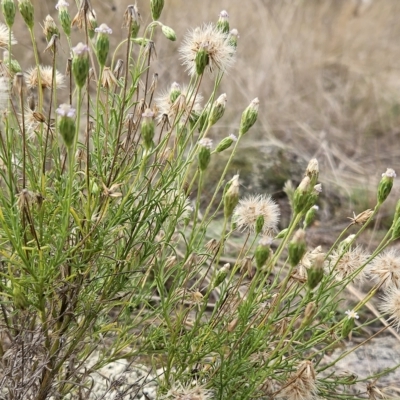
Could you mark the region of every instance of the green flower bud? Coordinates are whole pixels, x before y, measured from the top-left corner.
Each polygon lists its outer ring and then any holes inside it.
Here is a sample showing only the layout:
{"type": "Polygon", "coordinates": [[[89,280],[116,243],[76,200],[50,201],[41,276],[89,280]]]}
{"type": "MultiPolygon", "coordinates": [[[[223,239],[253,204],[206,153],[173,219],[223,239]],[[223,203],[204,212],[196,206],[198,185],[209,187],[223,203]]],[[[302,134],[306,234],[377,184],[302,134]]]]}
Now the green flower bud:
{"type": "Polygon", "coordinates": [[[173,82],[170,89],[169,96],[172,105],[173,104],[174,104],[177,99],[180,95],[181,93],[181,89],[180,85],[176,82],[173,82]]]}
{"type": "Polygon", "coordinates": [[[305,176],[298,187],[296,189],[294,193],[293,200],[293,205],[294,211],[295,213],[299,213],[303,212],[306,208],[306,207],[309,202],[310,192],[311,192],[310,179],[308,176],[305,176]]]}
{"type": "Polygon", "coordinates": [[[143,139],[146,150],[150,150],[153,145],[153,141],[155,130],[154,116],[154,112],[150,109],[148,107],[142,115],[141,134],[141,135],[143,139]]]}
{"type": "Polygon", "coordinates": [[[228,182],[226,186],[228,187],[224,192],[224,215],[225,219],[227,219],[231,217],[236,206],[237,206],[239,199],[239,175],[235,175],[230,182],[228,182]]]}
{"type": "Polygon", "coordinates": [[[317,212],[319,208],[317,205],[313,205],[306,213],[303,225],[303,229],[305,229],[310,226],[313,222],[315,218],[316,212],[317,212]]]}
{"type": "Polygon", "coordinates": [[[259,101],[256,97],[244,111],[242,114],[240,126],[239,131],[239,136],[241,136],[248,132],[249,129],[253,126],[257,119],[258,115],[259,101]]]}
{"type": "Polygon", "coordinates": [[[164,5],[164,0],[151,0],[150,3],[151,11],[153,20],[157,20],[160,18],[164,5]]]}
{"type": "Polygon", "coordinates": [[[262,232],[264,225],[265,220],[263,215],[258,215],[255,224],[255,234],[258,235],[262,232]]]}
{"type": "Polygon", "coordinates": [[[208,44],[209,43],[202,43],[199,50],[198,51],[195,58],[196,72],[198,75],[202,75],[205,69],[209,63],[209,55],[207,50],[208,44]]]}
{"type": "Polygon", "coordinates": [[[46,38],[47,42],[49,42],[53,36],[54,35],[58,36],[59,38],[59,32],[58,28],[55,23],[54,19],[49,15],[47,15],[44,22],[43,32],[46,38]]]}
{"type": "Polygon", "coordinates": [[[204,138],[199,141],[199,155],[198,153],[199,167],[200,171],[203,171],[207,168],[211,158],[211,154],[212,140],[211,140],[207,138],[204,138]]]}
{"type": "Polygon", "coordinates": [[[27,297],[22,288],[18,285],[14,285],[12,295],[14,304],[17,309],[24,310],[29,307],[29,302],[27,297]]]}
{"type": "Polygon", "coordinates": [[[313,289],[320,283],[322,279],[324,274],[324,270],[323,266],[324,266],[325,255],[322,253],[318,254],[317,254],[311,267],[307,269],[307,283],[308,287],[312,290],[313,289]]]}
{"type": "Polygon", "coordinates": [[[7,26],[8,26],[10,30],[14,23],[16,11],[14,0],[2,0],[1,7],[2,5],[2,10],[7,26]]]}
{"type": "Polygon", "coordinates": [[[213,288],[215,288],[219,286],[225,279],[230,269],[230,264],[228,263],[224,265],[218,272],[213,283],[213,288]]]}
{"type": "Polygon", "coordinates": [[[264,266],[269,257],[271,253],[270,245],[273,241],[269,238],[265,238],[261,239],[256,249],[254,254],[257,268],[259,270],[264,266]]]}
{"type": "Polygon", "coordinates": [[[34,8],[30,0],[19,0],[19,10],[22,16],[24,21],[30,30],[31,29],[32,29],[34,25],[34,8]]]}
{"type": "Polygon", "coordinates": [[[388,168],[386,172],[382,174],[382,178],[379,184],[377,198],[378,204],[382,204],[387,198],[390,193],[391,190],[393,185],[393,180],[396,176],[396,174],[394,170],[390,168],[388,168]]]}
{"type": "Polygon", "coordinates": [[[89,72],[89,60],[88,55],[89,47],[82,43],[80,43],[72,49],[73,53],[72,70],[76,83],[79,88],[82,88],[86,82],[89,72]]]}
{"type": "Polygon", "coordinates": [[[3,56],[4,65],[8,68],[11,67],[11,70],[9,71],[11,76],[13,76],[18,73],[22,72],[22,69],[20,65],[17,60],[13,59],[11,59],[11,63],[10,64],[9,57],[9,53],[8,51],[4,51],[3,56]]]}
{"type": "Polygon", "coordinates": [[[344,313],[347,314],[347,317],[344,322],[342,328],[342,337],[345,338],[350,334],[353,329],[355,325],[355,319],[357,319],[359,318],[358,314],[354,311],[351,311],[349,310],[344,313]]]}
{"type": "Polygon", "coordinates": [[[75,110],[68,104],[61,104],[56,111],[60,117],[58,122],[59,126],[59,131],[63,139],[66,146],[70,148],[73,144],[76,131],[75,116],[75,110]]]}
{"type": "Polygon", "coordinates": [[[224,11],[221,11],[218,21],[216,25],[217,29],[222,32],[228,34],[229,32],[229,16],[227,12],[228,11],[222,10],[224,11]]]}
{"type": "MultiPolygon", "coordinates": [[[[238,37],[239,39],[239,34],[237,29],[232,29],[229,34],[228,37],[228,42],[231,47],[232,47],[235,51],[237,47],[238,37]]],[[[233,53],[232,54],[233,56],[233,53]]]]}
{"type": "Polygon", "coordinates": [[[107,25],[103,23],[97,28],[95,28],[95,32],[99,34],[98,35],[96,42],[96,51],[99,64],[103,67],[105,65],[109,50],[109,36],[112,32],[112,31],[107,25]]]}
{"type": "Polygon", "coordinates": [[[166,38],[172,41],[176,41],[176,35],[175,31],[171,28],[167,26],[163,25],[162,26],[162,32],[166,38]]]}
{"type": "Polygon", "coordinates": [[[288,228],[286,228],[282,230],[274,237],[278,239],[283,238],[285,237],[288,231],[288,228]]]}
{"type": "Polygon", "coordinates": [[[207,108],[203,110],[199,117],[198,126],[199,133],[203,132],[207,125],[208,118],[210,111],[209,105],[207,108]]]}
{"type": "Polygon", "coordinates": [[[61,25],[64,32],[69,38],[71,34],[71,18],[69,14],[67,9],[69,5],[65,0],[59,0],[56,6],[57,11],[58,10],[59,14],[58,14],[61,25]]]}
{"type": "Polygon", "coordinates": [[[290,265],[294,267],[298,264],[304,255],[307,249],[306,241],[305,240],[305,231],[301,229],[298,229],[294,235],[292,240],[291,241],[288,246],[289,260],[290,265]]]}
{"type": "Polygon", "coordinates": [[[208,120],[208,124],[211,126],[215,124],[223,115],[225,111],[226,106],[227,98],[226,94],[221,94],[218,98],[214,103],[211,109],[210,114],[208,120]]]}
{"type": "Polygon", "coordinates": [[[229,148],[232,144],[232,143],[237,141],[237,139],[235,135],[232,134],[227,137],[221,140],[221,141],[217,146],[215,150],[216,153],[219,153],[229,148]]]}

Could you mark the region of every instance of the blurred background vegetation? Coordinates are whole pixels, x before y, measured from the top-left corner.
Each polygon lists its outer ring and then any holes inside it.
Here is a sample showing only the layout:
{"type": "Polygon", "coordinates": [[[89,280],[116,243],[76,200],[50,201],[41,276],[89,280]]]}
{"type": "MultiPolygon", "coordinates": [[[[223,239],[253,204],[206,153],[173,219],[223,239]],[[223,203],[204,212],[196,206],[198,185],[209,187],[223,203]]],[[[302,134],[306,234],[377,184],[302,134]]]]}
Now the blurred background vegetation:
{"type": "MultiPolygon", "coordinates": [[[[242,111],[255,96],[260,98],[259,120],[246,139],[246,145],[236,158],[232,172],[240,171],[243,194],[248,192],[269,193],[278,198],[284,198],[282,188],[285,181],[291,178],[296,185],[300,179],[309,159],[315,157],[319,160],[324,194],[321,199],[320,219],[332,220],[331,228],[340,231],[353,211],[358,213],[375,204],[376,186],[386,168],[391,167],[400,174],[400,146],[397,141],[400,133],[400,26],[398,19],[400,4],[399,0],[247,0],[167,0],[160,21],[176,30],[178,40],[172,43],[161,37],[156,40],[157,59],[153,64],[151,73],[159,73],[159,90],[165,90],[172,82],[187,83],[188,79],[177,56],[177,50],[187,30],[208,22],[216,22],[221,10],[228,10],[231,28],[237,28],[240,36],[236,63],[223,80],[220,93],[226,92],[228,99],[227,111],[209,136],[215,140],[235,132],[242,111]]],[[[133,0],[92,1],[99,24],[105,22],[113,29],[113,50],[127,33],[121,26],[125,9],[133,0]]],[[[19,15],[14,33],[18,41],[14,55],[25,69],[31,66],[30,41],[25,29],[17,29],[22,20],[19,15]]],[[[49,13],[57,20],[54,0],[33,0],[37,21],[43,21],[49,13]]],[[[380,214],[377,224],[390,218],[400,191],[395,183],[391,206],[386,208],[387,215],[380,214]]],[[[136,0],[145,25],[150,21],[148,0],[136,0]]],[[[43,50],[46,45],[40,26],[36,24],[37,37],[43,37],[43,50]]],[[[73,0],[69,0],[72,18],[77,10],[73,0]]],[[[44,64],[50,64],[50,55],[41,52],[44,64]]],[[[212,81],[208,78],[208,82],[203,88],[212,90],[212,81]]],[[[215,162],[214,171],[219,176],[219,163],[215,162]]],[[[60,51],[68,57],[66,44],[60,51]]],[[[61,72],[65,72],[65,64],[57,66],[61,72]]]]}

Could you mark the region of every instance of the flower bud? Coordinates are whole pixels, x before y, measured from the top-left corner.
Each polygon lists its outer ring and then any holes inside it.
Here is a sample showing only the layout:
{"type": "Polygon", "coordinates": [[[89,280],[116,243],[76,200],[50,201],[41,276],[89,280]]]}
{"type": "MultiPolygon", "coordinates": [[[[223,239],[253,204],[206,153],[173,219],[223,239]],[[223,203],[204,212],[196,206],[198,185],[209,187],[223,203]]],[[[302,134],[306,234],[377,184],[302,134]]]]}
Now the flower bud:
{"type": "Polygon", "coordinates": [[[174,104],[176,100],[177,100],[181,93],[181,89],[180,85],[176,82],[173,82],[170,89],[169,94],[169,98],[172,104],[174,104]]]}
{"type": "Polygon", "coordinates": [[[166,38],[172,41],[176,41],[176,35],[175,31],[171,28],[167,26],[163,25],[162,26],[162,32],[166,38]]]}
{"type": "Polygon", "coordinates": [[[212,140],[211,140],[207,138],[204,138],[199,141],[199,148],[200,146],[198,157],[199,163],[199,167],[200,171],[204,171],[207,168],[211,158],[211,154],[212,140]]]}
{"type": "Polygon", "coordinates": [[[221,141],[217,146],[215,150],[215,152],[219,153],[229,148],[232,144],[232,143],[237,141],[237,139],[235,135],[232,134],[227,137],[221,140],[221,141]]]}
{"type": "Polygon", "coordinates": [[[259,215],[256,220],[255,225],[255,234],[258,235],[261,233],[264,226],[264,221],[265,223],[264,217],[263,215],[259,215]]]}
{"type": "Polygon", "coordinates": [[[216,25],[217,29],[222,32],[228,34],[229,32],[229,16],[227,12],[227,11],[224,10],[220,13],[218,21],[216,25]]]}
{"type": "Polygon", "coordinates": [[[209,63],[209,55],[207,49],[209,45],[208,43],[201,43],[200,48],[196,54],[195,60],[196,70],[197,75],[202,75],[205,69],[209,63]]]}
{"type": "Polygon", "coordinates": [[[226,94],[221,94],[218,98],[214,103],[212,107],[209,115],[208,122],[209,126],[211,126],[215,124],[223,115],[225,111],[227,101],[227,97],[226,94]]]}
{"type": "Polygon", "coordinates": [[[56,6],[56,8],[58,11],[59,20],[61,24],[63,30],[66,35],[66,36],[70,37],[71,33],[71,18],[68,12],[67,8],[70,4],[64,0],[59,0],[56,6]]]}
{"type": "Polygon", "coordinates": [[[393,180],[396,176],[396,174],[394,170],[390,168],[388,168],[386,172],[382,174],[382,178],[379,184],[378,188],[378,192],[377,196],[378,204],[382,204],[386,199],[390,193],[391,190],[393,185],[393,180]]]}
{"type": "Polygon", "coordinates": [[[2,7],[2,11],[7,25],[8,26],[10,30],[14,23],[16,11],[14,0],[2,0],[1,5],[2,7]]]}
{"type": "Polygon", "coordinates": [[[259,270],[264,266],[269,257],[271,253],[270,245],[273,241],[271,239],[266,237],[261,239],[256,249],[254,254],[257,268],[259,270]]]}
{"type": "Polygon", "coordinates": [[[298,229],[294,235],[292,240],[291,241],[288,246],[289,258],[289,262],[292,267],[296,266],[300,261],[304,255],[307,249],[305,238],[305,231],[301,229],[298,229]]]}
{"type": "Polygon", "coordinates": [[[153,20],[157,20],[160,18],[164,5],[164,0],[151,0],[150,3],[151,11],[153,20]]]}
{"type": "Polygon", "coordinates": [[[288,231],[288,228],[286,228],[282,230],[275,236],[275,238],[280,239],[285,237],[288,231]]]}
{"type": "Polygon", "coordinates": [[[34,8],[30,0],[19,0],[19,10],[24,21],[30,30],[31,29],[32,29],[34,25],[34,8]]]}
{"type": "Polygon", "coordinates": [[[304,317],[301,323],[301,327],[300,329],[305,327],[309,325],[309,324],[313,319],[316,313],[317,309],[316,303],[313,301],[309,303],[308,303],[305,309],[304,313],[304,317]]]}
{"type": "Polygon", "coordinates": [[[43,32],[46,38],[47,42],[49,42],[53,36],[53,35],[57,35],[55,36],[59,37],[59,31],[57,26],[55,23],[54,19],[49,15],[47,15],[44,22],[43,32]]]}
{"type": "Polygon", "coordinates": [[[82,88],[86,82],[89,72],[89,60],[88,55],[89,47],[82,43],[79,43],[78,45],[72,48],[73,54],[72,66],[72,70],[76,83],[79,88],[82,88]]]}
{"type": "Polygon", "coordinates": [[[95,32],[99,34],[98,35],[96,42],[96,50],[98,61],[100,65],[100,66],[104,67],[108,55],[109,49],[109,36],[112,32],[112,31],[107,25],[103,23],[99,27],[95,28],[95,32]]]}
{"type": "Polygon", "coordinates": [[[231,264],[227,263],[218,271],[217,276],[216,276],[212,287],[215,288],[219,286],[225,279],[230,269],[230,265],[231,264]]]}
{"type": "Polygon", "coordinates": [[[304,211],[309,201],[310,193],[311,190],[310,179],[308,176],[305,176],[298,187],[296,189],[294,193],[293,200],[293,204],[294,212],[296,213],[300,213],[304,211]]]}
{"type": "Polygon", "coordinates": [[[254,98],[256,99],[253,99],[249,106],[246,108],[242,114],[240,126],[239,131],[239,136],[241,136],[248,132],[249,129],[253,126],[257,119],[258,115],[259,102],[258,98],[254,98]]]}
{"type": "Polygon", "coordinates": [[[224,199],[224,215],[225,219],[227,219],[231,217],[236,206],[237,206],[239,199],[239,175],[235,175],[230,182],[227,183],[227,190],[225,190],[224,199]]]}
{"type": "Polygon", "coordinates": [[[311,159],[308,164],[307,168],[306,169],[305,176],[308,176],[310,179],[310,184],[313,186],[317,184],[319,173],[319,167],[317,159],[311,159]]]}
{"type": "Polygon", "coordinates": [[[323,266],[324,266],[325,255],[322,253],[316,255],[314,261],[312,265],[308,270],[307,268],[307,282],[308,286],[311,290],[315,288],[320,282],[322,279],[324,274],[324,270],[323,266]]]}
{"type": "Polygon", "coordinates": [[[342,328],[342,337],[345,338],[350,334],[353,329],[355,325],[355,319],[359,318],[358,314],[354,311],[353,310],[349,310],[344,313],[347,314],[347,318],[345,318],[342,328]]]}
{"type": "Polygon", "coordinates": [[[305,229],[310,226],[313,222],[315,218],[316,212],[317,212],[319,208],[317,205],[313,205],[307,212],[305,216],[303,225],[303,229],[305,229]]]}
{"type": "Polygon", "coordinates": [[[229,34],[228,37],[228,42],[231,47],[232,47],[235,51],[237,47],[238,37],[239,39],[239,34],[237,29],[232,29],[229,34]]]}
{"type": "Polygon", "coordinates": [[[153,141],[155,130],[154,116],[154,112],[150,109],[148,107],[142,115],[143,119],[142,118],[141,131],[141,135],[143,139],[146,150],[149,150],[153,145],[153,141]]]}
{"type": "Polygon", "coordinates": [[[59,131],[63,139],[65,144],[68,148],[72,146],[74,139],[76,131],[75,116],[75,110],[68,104],[61,104],[56,111],[60,117],[58,122],[59,126],[59,131]]]}

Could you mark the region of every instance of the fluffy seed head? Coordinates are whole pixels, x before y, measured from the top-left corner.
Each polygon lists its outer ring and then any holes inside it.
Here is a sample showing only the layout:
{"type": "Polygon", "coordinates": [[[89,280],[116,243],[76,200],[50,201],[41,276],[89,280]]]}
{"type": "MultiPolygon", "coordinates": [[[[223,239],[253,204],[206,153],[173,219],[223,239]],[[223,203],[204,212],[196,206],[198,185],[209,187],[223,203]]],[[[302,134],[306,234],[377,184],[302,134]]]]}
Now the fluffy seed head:
{"type": "MultiPolygon", "coordinates": [[[[341,257],[342,251],[340,250],[336,250],[331,254],[330,259],[330,267],[333,269],[332,272],[336,280],[340,281],[346,279],[350,276],[368,260],[368,256],[365,252],[362,247],[358,246],[350,249],[341,257]]],[[[360,280],[365,278],[365,272],[363,268],[353,279],[356,280],[360,280]]]]}
{"type": "Polygon", "coordinates": [[[316,392],[317,391],[316,384],[316,374],[311,361],[303,361],[298,367],[297,371],[294,374],[290,375],[287,383],[279,393],[279,398],[283,397],[287,400],[312,400],[317,399],[316,392]]]}
{"type": "Polygon", "coordinates": [[[398,251],[393,249],[390,249],[380,254],[374,258],[370,264],[368,271],[370,278],[374,281],[381,287],[385,289],[391,286],[395,286],[396,288],[400,288],[400,255],[398,251]]]}
{"type": "Polygon", "coordinates": [[[163,396],[159,399],[164,399],[187,400],[210,400],[214,398],[214,393],[210,390],[206,389],[202,386],[198,385],[197,382],[194,386],[192,385],[184,385],[179,382],[172,385],[170,390],[163,396]]]}
{"type": "Polygon", "coordinates": [[[390,286],[385,292],[382,298],[382,302],[379,307],[382,312],[390,314],[389,320],[392,320],[394,324],[399,331],[400,327],[400,289],[394,286],[390,286]]]}
{"type": "Polygon", "coordinates": [[[224,72],[231,66],[234,60],[233,56],[236,50],[230,45],[226,34],[222,32],[212,24],[207,24],[190,31],[186,36],[180,50],[181,58],[190,75],[200,74],[206,69],[211,73],[220,70],[224,72]],[[198,65],[200,53],[204,53],[201,60],[203,66],[202,71],[196,63],[196,58],[198,65]]]}
{"type": "MultiPolygon", "coordinates": [[[[6,24],[0,23],[0,48],[4,48],[4,49],[8,47],[9,31],[9,29],[6,24]]],[[[17,43],[17,42],[14,37],[13,33],[11,33],[11,44],[13,45],[17,43]]]]}
{"type": "MultiPolygon", "coordinates": [[[[43,89],[50,89],[52,86],[52,80],[53,70],[51,66],[39,66],[41,85],[43,89]]],[[[38,72],[37,67],[32,67],[25,73],[25,77],[28,88],[33,88],[37,87],[39,83],[38,72]]],[[[57,88],[61,88],[65,87],[65,76],[58,71],[55,71],[55,81],[57,88]]]]}
{"type": "Polygon", "coordinates": [[[259,217],[263,217],[263,224],[261,232],[265,235],[272,234],[276,229],[280,213],[278,205],[272,200],[270,196],[262,195],[256,196],[249,196],[244,199],[240,200],[238,205],[235,209],[233,214],[234,220],[239,230],[249,230],[254,232],[256,228],[256,224],[259,217]]]}

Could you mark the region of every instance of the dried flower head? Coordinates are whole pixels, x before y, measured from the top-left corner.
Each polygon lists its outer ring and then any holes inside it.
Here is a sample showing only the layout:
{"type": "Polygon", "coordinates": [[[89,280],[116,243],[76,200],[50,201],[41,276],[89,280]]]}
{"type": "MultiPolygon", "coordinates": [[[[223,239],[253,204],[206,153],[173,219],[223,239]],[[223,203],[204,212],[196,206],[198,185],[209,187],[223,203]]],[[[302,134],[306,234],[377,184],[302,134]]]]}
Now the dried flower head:
{"type": "Polygon", "coordinates": [[[317,399],[316,392],[316,376],[312,362],[307,360],[300,363],[296,372],[289,376],[289,378],[287,382],[280,391],[278,395],[279,398],[283,397],[288,400],[312,400],[317,399]]]}
{"type": "Polygon", "coordinates": [[[190,75],[200,75],[206,69],[211,73],[217,70],[226,71],[232,65],[234,58],[235,48],[230,45],[226,34],[222,32],[212,24],[207,24],[190,31],[187,35],[180,49],[181,58],[190,75]]]}
{"type": "Polygon", "coordinates": [[[163,115],[167,115],[170,122],[172,123],[178,115],[184,121],[188,120],[194,121],[200,113],[202,108],[201,105],[203,98],[199,93],[194,98],[194,94],[190,92],[188,86],[185,85],[181,87],[178,83],[175,82],[171,84],[170,89],[161,93],[160,96],[155,99],[158,111],[158,120],[162,119],[163,115]]]}
{"type": "MultiPolygon", "coordinates": [[[[333,274],[336,280],[340,281],[346,279],[352,275],[363,265],[367,262],[369,256],[365,252],[362,247],[358,246],[352,248],[347,251],[342,255],[342,250],[337,250],[333,251],[330,257],[330,267],[333,274]]],[[[363,268],[353,279],[362,280],[365,276],[365,271],[363,268]]]]}
{"type": "Polygon", "coordinates": [[[109,89],[115,85],[118,85],[119,83],[117,79],[109,67],[105,67],[102,74],[101,79],[101,85],[106,88],[109,89]]]}
{"type": "MultiPolygon", "coordinates": [[[[9,29],[6,24],[0,23],[0,48],[8,48],[9,30],[9,29]]],[[[11,44],[13,45],[17,43],[12,32],[11,33],[11,44]]]]}
{"type": "MultiPolygon", "coordinates": [[[[40,79],[41,87],[44,89],[49,89],[52,87],[53,69],[51,66],[39,66],[40,79]]],[[[25,77],[28,88],[36,88],[39,84],[38,70],[37,67],[32,67],[25,73],[25,77]]],[[[55,81],[57,88],[61,88],[65,87],[65,76],[56,70],[55,73],[55,81]]]]}
{"type": "Polygon", "coordinates": [[[384,293],[382,297],[382,302],[379,307],[382,312],[390,314],[389,320],[392,320],[394,325],[396,326],[399,331],[400,327],[400,289],[394,286],[390,286],[384,293]]]}
{"type": "Polygon", "coordinates": [[[263,219],[263,225],[260,231],[265,235],[271,235],[276,229],[280,213],[278,205],[274,202],[270,196],[262,195],[257,196],[250,196],[244,199],[240,200],[238,205],[235,209],[233,215],[234,220],[239,230],[246,230],[255,231],[257,221],[261,216],[263,219]]]}
{"type": "Polygon", "coordinates": [[[392,285],[396,287],[396,288],[400,288],[400,255],[398,251],[394,249],[390,249],[380,254],[374,258],[370,264],[368,269],[368,273],[371,279],[376,282],[379,286],[385,289],[392,285]]]}
{"type": "Polygon", "coordinates": [[[364,211],[357,215],[353,212],[353,217],[348,217],[348,219],[350,219],[352,224],[357,224],[362,225],[372,216],[373,212],[371,209],[368,209],[364,211]]]}
{"type": "Polygon", "coordinates": [[[212,391],[204,388],[204,387],[197,384],[193,385],[184,385],[179,382],[172,385],[170,390],[168,391],[166,395],[160,397],[160,399],[165,399],[186,400],[208,400],[214,398],[212,391]]]}

